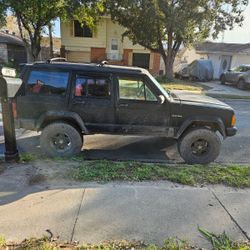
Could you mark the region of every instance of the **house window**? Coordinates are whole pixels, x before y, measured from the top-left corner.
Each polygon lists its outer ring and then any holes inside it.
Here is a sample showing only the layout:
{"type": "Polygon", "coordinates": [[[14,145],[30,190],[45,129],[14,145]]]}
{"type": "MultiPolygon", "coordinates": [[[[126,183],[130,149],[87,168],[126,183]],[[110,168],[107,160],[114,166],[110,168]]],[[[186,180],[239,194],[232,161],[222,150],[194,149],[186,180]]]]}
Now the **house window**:
{"type": "Polygon", "coordinates": [[[91,38],[93,37],[93,33],[92,31],[86,24],[82,25],[79,21],[75,20],[74,23],[74,36],[77,37],[86,37],[91,38]]]}
{"type": "Polygon", "coordinates": [[[111,42],[111,50],[114,51],[118,51],[118,39],[112,39],[111,42]]]}

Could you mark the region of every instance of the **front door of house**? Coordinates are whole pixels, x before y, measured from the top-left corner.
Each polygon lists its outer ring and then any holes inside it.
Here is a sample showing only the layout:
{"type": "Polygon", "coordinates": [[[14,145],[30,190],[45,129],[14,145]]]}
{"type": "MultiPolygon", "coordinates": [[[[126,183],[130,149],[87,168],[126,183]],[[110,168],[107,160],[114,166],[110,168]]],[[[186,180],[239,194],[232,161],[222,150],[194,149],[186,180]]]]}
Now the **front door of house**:
{"type": "Polygon", "coordinates": [[[120,60],[119,55],[119,42],[117,38],[112,38],[110,41],[110,50],[108,58],[111,60],[118,61],[116,60],[120,60]]]}
{"type": "Polygon", "coordinates": [[[222,57],[221,55],[221,63],[220,68],[219,75],[220,77],[222,73],[227,71],[229,70],[231,66],[232,56],[223,55],[222,57]]]}

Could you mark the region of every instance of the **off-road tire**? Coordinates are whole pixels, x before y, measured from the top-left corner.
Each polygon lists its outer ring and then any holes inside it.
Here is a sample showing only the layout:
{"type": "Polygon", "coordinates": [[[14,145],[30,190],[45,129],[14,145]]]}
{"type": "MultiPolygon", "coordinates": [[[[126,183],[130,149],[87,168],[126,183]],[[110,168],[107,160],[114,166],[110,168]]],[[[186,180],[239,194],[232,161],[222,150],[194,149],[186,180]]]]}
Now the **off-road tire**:
{"type": "Polygon", "coordinates": [[[186,163],[191,164],[207,164],[214,161],[218,156],[220,152],[221,142],[221,140],[219,136],[214,132],[209,129],[205,128],[195,128],[188,131],[179,139],[178,144],[179,153],[186,163]],[[200,153],[200,154],[195,151],[197,146],[197,144],[205,144],[204,147],[206,151],[200,153]]]}
{"type": "Polygon", "coordinates": [[[225,85],[226,83],[226,79],[224,75],[223,74],[220,78],[220,81],[221,85],[225,85]]]}
{"type": "Polygon", "coordinates": [[[238,83],[237,84],[237,88],[239,88],[241,90],[245,90],[246,88],[246,84],[244,79],[239,79],[238,83]]]}
{"type": "Polygon", "coordinates": [[[43,152],[47,155],[51,157],[68,157],[76,155],[80,153],[83,143],[83,137],[77,129],[70,125],[66,123],[60,122],[56,123],[53,123],[45,127],[42,131],[40,138],[40,145],[43,152]],[[62,142],[64,144],[59,144],[62,142]]]}

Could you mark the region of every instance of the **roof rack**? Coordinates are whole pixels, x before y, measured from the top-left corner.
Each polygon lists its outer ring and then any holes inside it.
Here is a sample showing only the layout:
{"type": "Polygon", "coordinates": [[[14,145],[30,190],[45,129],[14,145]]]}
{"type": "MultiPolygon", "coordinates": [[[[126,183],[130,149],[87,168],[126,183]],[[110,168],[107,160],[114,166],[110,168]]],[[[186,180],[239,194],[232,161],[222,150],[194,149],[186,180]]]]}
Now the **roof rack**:
{"type": "Polygon", "coordinates": [[[67,62],[67,59],[62,57],[55,57],[57,58],[52,58],[47,60],[47,63],[60,62],[67,62]]]}
{"type": "Polygon", "coordinates": [[[98,65],[98,66],[103,67],[104,65],[108,65],[108,61],[105,60],[103,61],[99,64],[98,65]]]}

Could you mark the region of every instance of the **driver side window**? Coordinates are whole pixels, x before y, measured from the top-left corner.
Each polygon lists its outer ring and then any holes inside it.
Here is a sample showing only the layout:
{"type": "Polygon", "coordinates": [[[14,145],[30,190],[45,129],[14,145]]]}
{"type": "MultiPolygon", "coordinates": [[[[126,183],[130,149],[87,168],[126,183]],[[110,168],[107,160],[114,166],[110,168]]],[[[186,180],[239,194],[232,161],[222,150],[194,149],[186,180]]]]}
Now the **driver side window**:
{"type": "Polygon", "coordinates": [[[150,89],[147,86],[143,80],[144,79],[133,77],[120,77],[118,78],[119,82],[119,98],[122,99],[132,100],[147,101],[157,101],[157,99],[150,89]]]}

